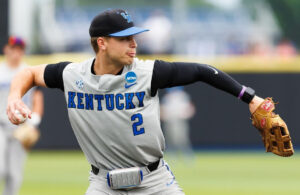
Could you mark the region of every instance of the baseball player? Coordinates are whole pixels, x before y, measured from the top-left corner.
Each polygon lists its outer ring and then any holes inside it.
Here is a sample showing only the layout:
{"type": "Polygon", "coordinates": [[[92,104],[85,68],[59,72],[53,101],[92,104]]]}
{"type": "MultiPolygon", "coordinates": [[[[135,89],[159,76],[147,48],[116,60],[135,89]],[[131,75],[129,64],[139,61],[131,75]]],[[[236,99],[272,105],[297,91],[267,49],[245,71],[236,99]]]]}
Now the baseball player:
{"type": "Polygon", "coordinates": [[[137,45],[134,35],[147,31],[134,25],[131,17],[126,11],[119,9],[104,11],[96,16],[91,23],[89,31],[91,38],[91,44],[95,52],[95,57],[80,63],[62,62],[55,64],[42,65],[28,68],[17,75],[11,85],[11,91],[8,99],[7,114],[13,125],[21,122],[15,113],[16,109],[20,110],[22,115],[31,117],[31,111],[23,102],[21,98],[31,87],[37,85],[52,88],[58,88],[63,91],[66,99],[69,119],[77,139],[88,161],[92,168],[90,174],[90,184],[85,195],[120,194],[166,194],[175,195],[184,194],[182,190],[177,183],[168,165],[163,159],[163,152],[165,148],[165,142],[160,125],[158,89],[189,84],[199,81],[205,82],[217,88],[225,91],[239,98],[248,104],[252,114],[264,100],[257,96],[252,89],[241,85],[227,74],[208,65],[193,63],[168,62],[159,60],[139,60],[136,56],[137,45]]]}
{"type": "Polygon", "coordinates": [[[193,153],[189,135],[190,132],[189,121],[193,116],[195,112],[195,108],[188,93],[181,87],[174,87],[166,89],[166,94],[162,98],[162,102],[160,106],[161,108],[161,120],[164,121],[163,129],[167,145],[166,151],[175,152],[177,153],[180,152],[185,155],[190,155],[193,153]]]}
{"type": "MultiPolygon", "coordinates": [[[[20,142],[14,136],[14,132],[18,131],[18,126],[11,124],[6,115],[6,104],[9,92],[9,87],[13,78],[17,73],[26,68],[26,64],[22,63],[22,59],[25,49],[25,44],[22,39],[14,36],[11,36],[4,48],[5,62],[0,64],[0,137],[0,179],[5,181],[3,195],[16,195],[18,192],[22,182],[23,168],[26,157],[26,150],[20,142]]],[[[31,117],[34,119],[26,122],[36,126],[39,124],[43,110],[43,96],[40,90],[30,90],[23,98],[23,102],[30,108],[32,108],[33,113],[31,117]]]]}

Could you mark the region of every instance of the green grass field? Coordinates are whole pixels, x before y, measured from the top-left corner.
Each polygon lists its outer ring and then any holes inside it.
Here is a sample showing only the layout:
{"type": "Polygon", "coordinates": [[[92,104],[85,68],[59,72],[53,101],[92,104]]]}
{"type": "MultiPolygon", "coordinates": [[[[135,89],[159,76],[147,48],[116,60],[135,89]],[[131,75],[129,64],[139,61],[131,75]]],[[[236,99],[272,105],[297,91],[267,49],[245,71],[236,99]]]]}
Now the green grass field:
{"type": "MultiPolygon", "coordinates": [[[[300,155],[295,155],[289,158],[284,158],[278,157],[272,154],[267,154],[262,151],[256,152],[241,152],[198,152],[194,158],[188,159],[181,157],[173,157],[166,155],[166,159],[175,175],[177,180],[187,195],[287,195],[300,195],[300,155]]],[[[20,195],[83,195],[88,187],[88,176],[90,168],[82,153],[77,151],[49,152],[36,151],[29,154],[25,169],[24,183],[21,190],[20,195]]]]}

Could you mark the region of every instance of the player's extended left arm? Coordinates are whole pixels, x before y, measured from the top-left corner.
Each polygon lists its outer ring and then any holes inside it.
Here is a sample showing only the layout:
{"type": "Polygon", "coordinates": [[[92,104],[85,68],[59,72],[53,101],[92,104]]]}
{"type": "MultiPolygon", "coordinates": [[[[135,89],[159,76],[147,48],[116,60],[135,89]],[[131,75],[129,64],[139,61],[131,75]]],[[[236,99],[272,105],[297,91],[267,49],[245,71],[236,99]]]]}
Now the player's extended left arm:
{"type": "Polygon", "coordinates": [[[204,64],[193,63],[175,62],[168,62],[156,60],[155,62],[152,79],[151,88],[151,94],[153,97],[156,93],[157,89],[160,89],[177,86],[181,86],[197,82],[199,81],[204,82],[216,88],[231,94],[245,102],[250,105],[249,106],[251,114],[256,108],[264,99],[255,96],[255,91],[249,87],[245,87],[226,73],[212,66],[204,64]]]}
{"type": "Polygon", "coordinates": [[[249,104],[249,108],[251,115],[252,123],[260,132],[262,136],[263,142],[267,152],[272,152],[280,156],[291,156],[294,152],[288,129],[286,124],[280,117],[280,116],[274,113],[275,105],[271,98],[263,99],[255,95],[255,91],[248,87],[243,86],[229,75],[209,65],[204,64],[175,62],[171,63],[157,60],[155,62],[152,79],[151,88],[151,95],[154,96],[158,89],[176,86],[181,86],[200,81],[204,82],[219,89],[229,93],[237,97],[243,101],[249,104]]]}

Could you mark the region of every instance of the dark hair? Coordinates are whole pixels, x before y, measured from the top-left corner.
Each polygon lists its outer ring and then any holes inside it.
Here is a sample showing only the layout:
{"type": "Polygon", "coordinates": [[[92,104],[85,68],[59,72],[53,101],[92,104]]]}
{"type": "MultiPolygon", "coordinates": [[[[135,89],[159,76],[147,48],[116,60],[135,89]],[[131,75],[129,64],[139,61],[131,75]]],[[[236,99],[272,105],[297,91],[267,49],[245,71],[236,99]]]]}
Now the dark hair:
{"type": "Polygon", "coordinates": [[[99,49],[97,41],[98,37],[91,37],[90,40],[91,45],[93,49],[96,54],[98,53],[99,49]]]}

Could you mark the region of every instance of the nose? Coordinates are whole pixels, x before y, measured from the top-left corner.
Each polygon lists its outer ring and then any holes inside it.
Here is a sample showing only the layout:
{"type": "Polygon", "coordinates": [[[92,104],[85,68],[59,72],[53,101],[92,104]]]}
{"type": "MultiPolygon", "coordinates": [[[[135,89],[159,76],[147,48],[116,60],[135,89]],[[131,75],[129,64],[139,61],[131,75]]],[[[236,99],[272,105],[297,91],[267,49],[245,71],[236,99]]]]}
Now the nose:
{"type": "Polygon", "coordinates": [[[130,47],[133,48],[137,48],[137,43],[134,37],[131,37],[130,42],[130,47]]]}

